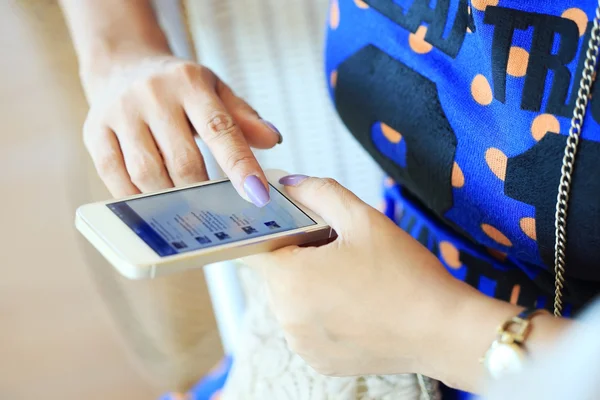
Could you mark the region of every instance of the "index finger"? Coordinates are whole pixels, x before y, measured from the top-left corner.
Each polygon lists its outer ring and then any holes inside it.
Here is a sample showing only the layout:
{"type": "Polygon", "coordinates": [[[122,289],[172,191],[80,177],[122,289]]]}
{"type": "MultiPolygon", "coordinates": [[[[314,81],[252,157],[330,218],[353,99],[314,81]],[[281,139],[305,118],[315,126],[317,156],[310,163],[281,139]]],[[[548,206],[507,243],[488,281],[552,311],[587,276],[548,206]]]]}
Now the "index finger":
{"type": "Polygon", "coordinates": [[[205,91],[188,96],[184,101],[183,106],[188,117],[195,130],[211,151],[217,162],[229,178],[240,195],[245,199],[250,201],[258,207],[263,207],[270,201],[269,188],[265,175],[239,127],[218,96],[213,92],[209,94],[205,91]]]}

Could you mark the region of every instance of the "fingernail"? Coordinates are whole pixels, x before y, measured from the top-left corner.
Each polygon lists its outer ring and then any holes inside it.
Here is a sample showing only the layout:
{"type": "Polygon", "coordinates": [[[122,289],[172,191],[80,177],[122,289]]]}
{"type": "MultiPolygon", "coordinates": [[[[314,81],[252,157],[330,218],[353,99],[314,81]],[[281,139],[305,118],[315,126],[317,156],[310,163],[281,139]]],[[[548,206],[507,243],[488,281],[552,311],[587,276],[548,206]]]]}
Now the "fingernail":
{"type": "Polygon", "coordinates": [[[245,179],[244,184],[244,189],[248,197],[252,203],[258,207],[263,207],[269,203],[270,199],[269,191],[258,177],[254,175],[250,175],[245,179]]]}
{"type": "Polygon", "coordinates": [[[270,122],[263,119],[261,119],[262,122],[274,132],[279,136],[279,138],[277,144],[281,144],[283,142],[283,138],[279,130],[271,123],[270,122]]]}
{"type": "Polygon", "coordinates": [[[286,186],[296,186],[298,185],[306,179],[308,178],[308,176],[299,174],[294,174],[296,175],[290,175],[283,177],[279,180],[279,183],[286,186]]]}

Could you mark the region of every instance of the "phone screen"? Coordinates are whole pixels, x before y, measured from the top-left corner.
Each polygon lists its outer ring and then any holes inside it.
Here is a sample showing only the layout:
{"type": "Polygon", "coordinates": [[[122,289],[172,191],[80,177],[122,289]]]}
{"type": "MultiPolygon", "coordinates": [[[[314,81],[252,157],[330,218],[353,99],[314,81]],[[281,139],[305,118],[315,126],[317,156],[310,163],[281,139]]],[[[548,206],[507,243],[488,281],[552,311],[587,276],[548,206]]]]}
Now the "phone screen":
{"type": "Polygon", "coordinates": [[[241,198],[229,180],[217,183],[108,204],[109,209],[113,212],[149,246],[161,257],[202,249],[243,240],[301,228],[317,224],[311,218],[269,184],[271,200],[267,206],[259,208],[241,198]]]}

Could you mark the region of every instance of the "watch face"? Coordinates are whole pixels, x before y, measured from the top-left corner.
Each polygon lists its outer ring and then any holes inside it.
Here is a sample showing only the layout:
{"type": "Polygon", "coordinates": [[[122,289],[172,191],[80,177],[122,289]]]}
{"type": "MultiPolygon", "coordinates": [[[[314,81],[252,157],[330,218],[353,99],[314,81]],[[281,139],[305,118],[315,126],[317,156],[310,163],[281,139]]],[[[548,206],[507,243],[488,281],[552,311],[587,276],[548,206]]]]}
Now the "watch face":
{"type": "Polygon", "coordinates": [[[518,346],[514,344],[508,344],[495,342],[489,350],[485,360],[485,364],[492,378],[497,379],[505,375],[516,373],[522,370],[523,366],[524,354],[523,350],[518,346]]]}

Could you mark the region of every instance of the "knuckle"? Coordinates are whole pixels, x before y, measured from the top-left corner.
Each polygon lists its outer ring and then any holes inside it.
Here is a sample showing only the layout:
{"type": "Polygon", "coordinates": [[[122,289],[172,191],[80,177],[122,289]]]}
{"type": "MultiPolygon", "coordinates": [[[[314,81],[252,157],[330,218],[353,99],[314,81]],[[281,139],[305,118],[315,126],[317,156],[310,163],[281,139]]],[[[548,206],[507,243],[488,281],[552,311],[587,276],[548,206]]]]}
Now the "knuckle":
{"type": "Polygon", "coordinates": [[[100,177],[106,177],[114,175],[120,168],[120,163],[118,157],[116,153],[108,153],[97,158],[96,163],[96,168],[100,177]]]}
{"type": "Polygon", "coordinates": [[[226,161],[226,165],[229,171],[240,169],[247,169],[246,167],[254,162],[255,160],[253,156],[244,152],[238,151],[233,151],[229,156],[226,161]]]}
{"type": "Polygon", "coordinates": [[[253,116],[258,118],[260,117],[258,112],[243,99],[235,95],[232,101],[234,103],[232,104],[237,110],[242,112],[245,114],[253,116]]]}
{"type": "Polygon", "coordinates": [[[122,115],[120,114],[127,113],[131,109],[134,102],[134,100],[131,95],[131,91],[120,95],[112,101],[112,107],[109,108],[111,116],[118,115],[122,115]]]}
{"type": "Polygon", "coordinates": [[[228,95],[234,95],[233,91],[230,86],[225,83],[220,79],[218,79],[216,83],[216,89],[217,93],[221,96],[228,95]]]}
{"type": "Polygon", "coordinates": [[[354,209],[350,206],[353,204],[353,200],[354,196],[350,191],[346,190],[344,190],[342,186],[338,184],[336,188],[336,193],[340,199],[340,203],[344,208],[349,209],[354,209]]]}
{"type": "Polygon", "coordinates": [[[140,89],[141,95],[143,100],[156,105],[161,104],[164,97],[164,93],[162,81],[161,77],[157,76],[153,76],[144,81],[141,85],[140,89]]]}
{"type": "Polygon", "coordinates": [[[339,182],[334,179],[330,178],[324,178],[322,185],[323,185],[322,189],[327,190],[331,192],[338,198],[341,205],[347,208],[350,208],[354,195],[349,191],[344,188],[339,182]]]}
{"type": "Polygon", "coordinates": [[[138,101],[139,101],[134,92],[130,92],[121,95],[113,100],[106,110],[106,120],[111,123],[109,124],[117,130],[125,129],[131,122],[140,118],[140,109],[138,101]]]}
{"type": "Polygon", "coordinates": [[[214,79],[212,72],[206,68],[194,63],[186,62],[187,63],[182,63],[177,66],[175,71],[181,80],[182,79],[185,84],[195,89],[204,86],[209,85],[214,79]]]}
{"type": "Polygon", "coordinates": [[[213,140],[217,141],[229,138],[232,134],[236,132],[238,128],[234,120],[231,115],[222,111],[214,111],[210,113],[207,122],[207,127],[210,133],[208,140],[213,140]]]}
{"type": "Polygon", "coordinates": [[[203,82],[210,83],[213,87],[215,86],[217,81],[220,80],[214,72],[210,69],[206,67],[199,65],[195,64],[195,65],[198,69],[197,73],[199,78],[203,82]]]}
{"type": "Polygon", "coordinates": [[[243,100],[244,99],[239,98],[240,103],[239,104],[239,108],[244,112],[257,118],[261,118],[258,112],[251,106],[243,100]]]}
{"type": "Polygon", "coordinates": [[[182,63],[178,65],[175,69],[176,73],[178,74],[186,80],[188,81],[192,81],[197,79],[199,67],[193,63],[189,63],[185,62],[187,63],[182,63]]]}
{"type": "Polygon", "coordinates": [[[201,173],[202,169],[201,160],[193,152],[188,150],[175,155],[172,161],[175,172],[179,177],[184,178],[188,178],[197,177],[201,173]]]}
{"type": "Polygon", "coordinates": [[[154,161],[151,157],[141,154],[133,156],[128,164],[128,170],[130,175],[133,182],[137,184],[141,184],[146,183],[154,179],[160,173],[160,169],[157,162],[154,161]]]}
{"type": "Polygon", "coordinates": [[[97,127],[98,125],[93,122],[88,118],[84,123],[82,128],[83,136],[83,140],[86,147],[90,150],[93,145],[94,141],[97,140],[97,134],[98,130],[97,127]]]}
{"type": "Polygon", "coordinates": [[[242,98],[237,95],[230,86],[229,86],[220,79],[217,81],[216,90],[217,94],[222,98],[227,98],[228,107],[230,106],[237,110],[247,114],[259,117],[258,112],[253,108],[242,98]]]}
{"type": "Polygon", "coordinates": [[[95,131],[95,128],[97,125],[96,117],[95,119],[90,112],[86,118],[83,124],[82,129],[84,135],[89,135],[95,131]]]}
{"type": "Polygon", "coordinates": [[[105,128],[109,125],[108,122],[108,113],[106,107],[97,106],[97,105],[91,106],[82,126],[82,129],[84,137],[94,137],[105,128]]]}
{"type": "Polygon", "coordinates": [[[336,192],[340,190],[340,185],[335,179],[329,178],[322,178],[324,179],[320,179],[315,182],[315,190],[318,191],[332,191],[336,192]]]}
{"type": "Polygon", "coordinates": [[[334,190],[338,190],[340,186],[340,185],[335,179],[331,178],[324,178],[323,180],[324,184],[326,187],[334,190]]]}

